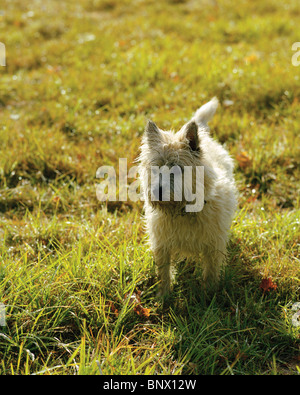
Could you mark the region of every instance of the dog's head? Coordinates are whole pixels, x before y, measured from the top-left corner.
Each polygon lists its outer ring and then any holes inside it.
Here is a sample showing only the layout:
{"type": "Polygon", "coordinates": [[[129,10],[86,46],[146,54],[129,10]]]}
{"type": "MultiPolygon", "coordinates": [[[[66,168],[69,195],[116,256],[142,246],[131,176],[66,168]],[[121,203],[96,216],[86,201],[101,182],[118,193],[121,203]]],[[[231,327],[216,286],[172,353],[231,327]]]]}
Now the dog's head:
{"type": "Polygon", "coordinates": [[[140,157],[142,183],[145,197],[152,206],[164,209],[170,208],[178,210],[182,210],[188,202],[195,200],[195,194],[199,193],[199,185],[202,183],[203,188],[203,179],[199,179],[205,174],[201,170],[202,164],[201,159],[203,155],[199,133],[199,128],[206,128],[208,120],[212,117],[217,105],[216,99],[213,100],[200,108],[190,122],[186,124],[176,133],[169,131],[162,131],[153,121],[148,121],[143,138],[140,157]]]}
{"type": "Polygon", "coordinates": [[[153,206],[174,206],[178,207],[184,205],[184,195],[183,191],[184,181],[184,174],[187,167],[192,169],[196,166],[200,164],[201,151],[199,146],[198,129],[197,124],[193,121],[184,126],[177,134],[169,131],[163,131],[158,128],[155,123],[149,121],[146,127],[143,142],[142,154],[147,171],[147,180],[149,186],[147,190],[148,199],[153,206]]]}

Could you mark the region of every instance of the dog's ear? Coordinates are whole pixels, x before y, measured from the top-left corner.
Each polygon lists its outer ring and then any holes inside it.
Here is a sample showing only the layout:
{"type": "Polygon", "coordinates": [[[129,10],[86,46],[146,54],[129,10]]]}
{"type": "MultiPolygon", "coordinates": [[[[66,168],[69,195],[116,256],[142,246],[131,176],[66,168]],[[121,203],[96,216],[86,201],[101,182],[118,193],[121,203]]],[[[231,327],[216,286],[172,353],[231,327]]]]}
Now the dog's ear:
{"type": "Polygon", "coordinates": [[[199,146],[198,127],[196,123],[197,122],[191,121],[185,127],[185,134],[184,134],[188,141],[189,142],[189,146],[192,151],[199,151],[199,146]]]}
{"type": "Polygon", "coordinates": [[[148,121],[145,130],[145,135],[149,142],[156,142],[161,140],[161,133],[159,129],[155,123],[153,121],[149,120],[148,121]]]}

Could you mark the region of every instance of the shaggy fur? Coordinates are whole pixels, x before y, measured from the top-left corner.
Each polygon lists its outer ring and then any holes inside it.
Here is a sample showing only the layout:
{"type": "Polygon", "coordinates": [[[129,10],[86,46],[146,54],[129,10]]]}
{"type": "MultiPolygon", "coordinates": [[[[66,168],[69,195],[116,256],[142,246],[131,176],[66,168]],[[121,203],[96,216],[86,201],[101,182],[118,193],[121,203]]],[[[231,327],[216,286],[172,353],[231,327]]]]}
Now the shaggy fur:
{"type": "Polygon", "coordinates": [[[144,204],[146,225],[160,281],[160,291],[161,295],[169,294],[171,281],[170,270],[171,260],[189,257],[196,259],[201,253],[203,260],[203,279],[205,284],[217,284],[220,276],[221,267],[225,262],[228,233],[236,207],[236,189],[233,174],[233,161],[226,150],[209,136],[209,129],[206,123],[213,117],[218,105],[218,100],[215,98],[198,109],[190,122],[183,126],[179,132],[165,131],[160,130],[153,122],[149,121],[146,127],[142,142],[141,153],[139,157],[141,182],[144,196],[144,204]],[[171,201],[164,201],[160,198],[153,202],[150,195],[157,186],[150,185],[151,166],[165,166],[178,166],[182,169],[186,166],[204,166],[204,195],[205,203],[202,210],[198,212],[185,212],[186,203],[183,197],[181,202],[172,200],[172,192],[175,188],[171,188],[171,201]]]}

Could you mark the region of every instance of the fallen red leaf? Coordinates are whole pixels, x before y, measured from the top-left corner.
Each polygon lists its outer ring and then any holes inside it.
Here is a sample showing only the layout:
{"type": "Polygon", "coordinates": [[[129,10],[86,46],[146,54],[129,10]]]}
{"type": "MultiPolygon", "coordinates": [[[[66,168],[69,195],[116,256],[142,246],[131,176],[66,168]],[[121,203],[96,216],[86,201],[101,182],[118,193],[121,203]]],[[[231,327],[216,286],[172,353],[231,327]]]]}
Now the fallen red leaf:
{"type": "MultiPolygon", "coordinates": [[[[139,291],[134,292],[130,297],[129,304],[133,304],[134,306],[133,311],[138,315],[147,318],[150,316],[150,309],[146,308],[145,308],[141,305],[141,301],[140,294],[141,296],[141,291],[137,290],[139,291]]],[[[125,295],[125,297],[129,297],[129,295],[125,295]]]]}
{"type": "Polygon", "coordinates": [[[252,164],[252,159],[251,159],[246,151],[242,151],[242,152],[236,155],[236,159],[241,169],[246,169],[246,168],[251,166],[252,164]]]}
{"type": "Polygon", "coordinates": [[[270,278],[266,278],[262,279],[260,286],[260,287],[263,291],[265,294],[265,292],[269,292],[271,290],[275,290],[277,289],[277,285],[274,283],[273,282],[271,278],[269,277],[270,278]]]}
{"type": "Polygon", "coordinates": [[[142,307],[140,304],[139,304],[134,307],[134,311],[137,312],[135,313],[146,318],[148,318],[150,315],[150,309],[142,307]]]}
{"type": "Polygon", "coordinates": [[[108,306],[110,310],[114,315],[115,313],[115,315],[117,318],[119,313],[118,310],[115,306],[113,302],[108,302],[108,306]]]}

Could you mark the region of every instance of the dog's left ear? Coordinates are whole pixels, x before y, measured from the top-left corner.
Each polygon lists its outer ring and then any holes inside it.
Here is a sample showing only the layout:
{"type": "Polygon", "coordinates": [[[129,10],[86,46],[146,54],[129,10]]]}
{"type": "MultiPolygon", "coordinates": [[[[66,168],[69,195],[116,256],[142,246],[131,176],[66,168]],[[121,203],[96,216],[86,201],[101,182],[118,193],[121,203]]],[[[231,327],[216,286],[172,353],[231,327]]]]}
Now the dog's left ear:
{"type": "Polygon", "coordinates": [[[145,134],[149,142],[153,141],[156,142],[161,140],[161,134],[159,129],[155,123],[153,121],[149,120],[148,121],[145,130],[145,134]]]}
{"type": "Polygon", "coordinates": [[[189,146],[192,151],[199,151],[199,145],[198,128],[197,124],[193,121],[191,121],[185,126],[185,130],[184,134],[187,139],[189,143],[189,146]]]}

